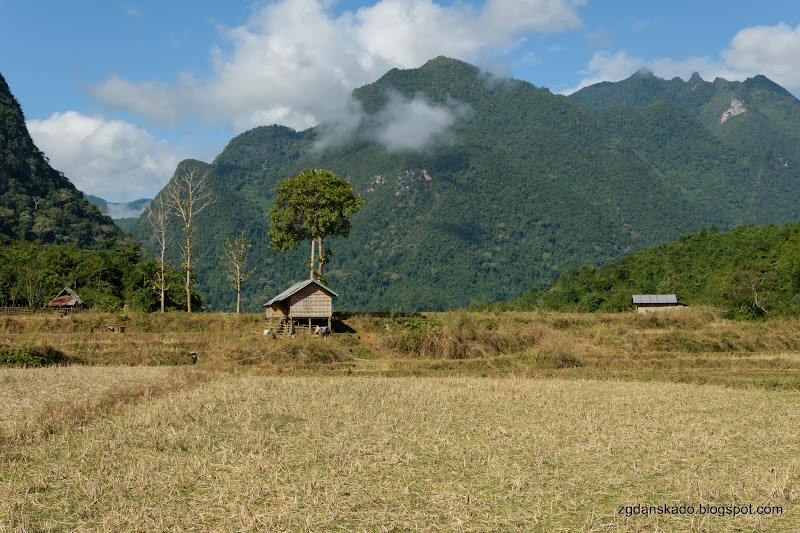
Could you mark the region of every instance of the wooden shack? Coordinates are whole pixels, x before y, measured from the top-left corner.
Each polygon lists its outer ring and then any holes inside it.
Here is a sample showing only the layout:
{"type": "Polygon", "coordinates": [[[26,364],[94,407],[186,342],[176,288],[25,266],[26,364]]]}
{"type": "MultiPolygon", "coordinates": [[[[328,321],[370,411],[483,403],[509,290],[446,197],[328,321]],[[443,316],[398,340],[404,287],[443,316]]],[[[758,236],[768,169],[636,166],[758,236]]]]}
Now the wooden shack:
{"type": "Polygon", "coordinates": [[[65,287],[59,294],[48,303],[49,308],[59,309],[65,312],[80,311],[84,309],[84,303],[71,288],[65,287]]]}
{"type": "Polygon", "coordinates": [[[308,333],[315,333],[315,327],[326,327],[329,333],[331,329],[332,307],[332,298],[339,295],[317,280],[309,279],[293,285],[276,296],[263,305],[266,309],[266,316],[268,323],[268,328],[279,334],[308,333]]]}
{"type": "Polygon", "coordinates": [[[688,306],[679,302],[675,294],[667,294],[665,295],[632,295],[633,303],[638,313],[656,312],[686,308],[688,306]]]}

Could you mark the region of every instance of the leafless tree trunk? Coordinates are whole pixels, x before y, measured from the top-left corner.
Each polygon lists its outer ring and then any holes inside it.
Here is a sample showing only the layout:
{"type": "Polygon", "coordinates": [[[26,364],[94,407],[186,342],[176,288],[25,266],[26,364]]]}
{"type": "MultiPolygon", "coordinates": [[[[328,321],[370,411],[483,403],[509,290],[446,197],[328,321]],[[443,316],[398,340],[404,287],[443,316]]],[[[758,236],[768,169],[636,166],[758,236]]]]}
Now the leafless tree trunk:
{"type": "Polygon", "coordinates": [[[315,252],[315,239],[311,238],[311,245],[310,268],[310,278],[308,279],[314,279],[314,274],[315,252]]]}
{"type": "Polygon", "coordinates": [[[236,289],[237,293],[237,314],[241,313],[241,287],[242,283],[254,270],[248,270],[246,267],[246,251],[251,246],[247,241],[242,230],[240,236],[232,242],[227,238],[221,252],[221,258],[225,266],[225,270],[227,277],[231,283],[231,287],[236,289]]]}
{"type": "Polygon", "coordinates": [[[160,256],[157,260],[159,265],[160,270],[158,278],[155,284],[155,289],[160,290],[160,304],[161,312],[165,313],[165,293],[170,287],[166,280],[166,270],[165,253],[172,237],[170,230],[170,218],[173,214],[170,204],[170,190],[168,189],[157,196],[147,208],[147,219],[151,226],[155,237],[160,247],[160,256]]]}
{"type": "Polygon", "coordinates": [[[187,312],[191,313],[191,294],[192,282],[191,278],[192,258],[192,249],[196,243],[196,235],[197,225],[196,218],[202,210],[216,201],[212,191],[206,189],[209,170],[202,172],[195,167],[186,167],[181,170],[175,178],[169,190],[169,206],[180,218],[183,222],[185,240],[181,247],[182,251],[183,263],[186,273],[187,312]]]}
{"type": "Polygon", "coordinates": [[[317,264],[318,266],[317,279],[322,279],[322,271],[325,260],[323,252],[323,247],[322,236],[318,236],[318,259],[317,264]]]}

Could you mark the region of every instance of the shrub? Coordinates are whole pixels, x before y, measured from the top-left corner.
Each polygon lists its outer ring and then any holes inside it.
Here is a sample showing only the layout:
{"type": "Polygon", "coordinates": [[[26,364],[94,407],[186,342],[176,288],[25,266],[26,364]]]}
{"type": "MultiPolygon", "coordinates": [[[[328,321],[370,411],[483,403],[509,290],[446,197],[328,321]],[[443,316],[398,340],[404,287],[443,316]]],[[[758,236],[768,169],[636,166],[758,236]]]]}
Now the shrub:
{"type": "Polygon", "coordinates": [[[0,348],[0,366],[25,367],[36,367],[47,366],[72,362],[64,353],[50,346],[36,346],[36,340],[23,342],[21,346],[15,348],[7,347],[0,348]]]}

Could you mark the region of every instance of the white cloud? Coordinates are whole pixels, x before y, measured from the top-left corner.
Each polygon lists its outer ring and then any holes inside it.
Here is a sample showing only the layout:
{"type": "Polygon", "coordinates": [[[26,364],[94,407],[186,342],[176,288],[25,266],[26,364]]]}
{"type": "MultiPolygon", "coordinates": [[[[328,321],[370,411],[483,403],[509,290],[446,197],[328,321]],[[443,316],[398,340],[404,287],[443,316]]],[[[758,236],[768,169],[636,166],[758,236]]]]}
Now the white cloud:
{"type": "Polygon", "coordinates": [[[774,26],[757,26],[743,29],[737,33],[731,41],[729,47],[720,54],[730,68],[752,74],[763,74],[780,85],[792,92],[800,92],[800,25],[793,28],[783,22],[774,26]]]}
{"type": "Polygon", "coordinates": [[[628,77],[642,65],[644,59],[628,56],[627,51],[620,51],[613,55],[606,51],[597,51],[593,56],[585,70],[580,73],[588,76],[580,81],[576,87],[563,91],[564,94],[570,94],[587,86],[605,81],[616,81],[628,77]]]}
{"type": "Polygon", "coordinates": [[[411,150],[418,151],[424,149],[433,144],[449,141],[449,128],[460,118],[469,115],[470,108],[463,103],[451,102],[447,105],[433,104],[420,94],[410,101],[396,93],[390,93],[388,102],[381,112],[378,118],[378,126],[374,134],[376,140],[388,150],[392,151],[411,150]]]}
{"type": "Polygon", "coordinates": [[[148,132],[122,120],[111,120],[83,115],[74,111],[55,113],[47,119],[27,121],[27,127],[36,145],[46,154],[54,168],[63,172],[79,190],[110,200],[127,200],[132,198],[151,197],[163,187],[172,175],[177,165],[184,157],[181,150],[164,141],[157,141],[148,132]]]}
{"type": "Polygon", "coordinates": [[[694,72],[698,72],[704,80],[712,80],[718,77],[731,81],[741,81],[759,74],[764,75],[793,93],[800,91],[800,25],[793,27],[783,23],[772,26],[758,26],[742,29],[731,40],[727,48],[719,52],[720,60],[705,56],[674,60],[670,58],[660,58],[647,61],[642,58],[629,57],[627,51],[620,51],[612,55],[609,51],[596,52],[585,69],[578,73],[585,76],[576,87],[566,90],[563,94],[569,94],[589,85],[603,81],[618,81],[632,75],[638,68],[647,67],[657,76],[666,79],[677,77],[688,79],[694,72]]]}
{"type": "Polygon", "coordinates": [[[264,124],[279,123],[300,129],[340,118],[348,113],[348,99],[352,89],[374,80],[391,68],[414,68],[439,55],[468,59],[501,54],[517,46],[531,33],[545,34],[576,28],[581,22],[575,11],[585,0],[488,0],[481,10],[460,1],[444,7],[431,0],[381,0],[375,4],[335,16],[330,13],[326,0],[278,0],[260,8],[244,26],[223,30],[225,50],[216,47],[212,52],[214,71],[209,79],[199,81],[188,76],[173,84],[129,81],[112,74],[105,82],[90,89],[91,95],[98,101],[113,108],[128,110],[161,122],[173,123],[191,115],[212,123],[225,123],[237,131],[264,124]]]}
{"type": "Polygon", "coordinates": [[[131,207],[130,203],[118,203],[108,202],[106,208],[106,214],[114,219],[123,218],[130,218],[139,217],[144,211],[149,203],[135,207],[131,207]]]}

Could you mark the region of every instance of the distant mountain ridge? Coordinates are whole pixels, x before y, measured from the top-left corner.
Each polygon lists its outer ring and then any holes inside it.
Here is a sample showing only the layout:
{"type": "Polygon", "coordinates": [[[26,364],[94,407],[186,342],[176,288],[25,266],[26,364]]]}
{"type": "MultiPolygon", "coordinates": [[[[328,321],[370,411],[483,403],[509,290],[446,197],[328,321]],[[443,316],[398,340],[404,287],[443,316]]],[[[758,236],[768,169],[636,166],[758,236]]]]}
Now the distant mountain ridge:
{"type": "Polygon", "coordinates": [[[619,82],[602,82],[582,89],[570,95],[570,99],[592,109],[606,109],[616,107],[628,107],[643,108],[661,100],[671,102],[694,114],[711,132],[730,145],[759,150],[775,150],[783,152],[795,160],[800,160],[800,107],[796,98],[785,89],[762,75],[758,75],[741,82],[718,78],[711,82],[705,81],[696,73],[687,81],[677,78],[666,80],[657,77],[647,70],[641,70],[632,76],[619,82]]]}
{"type": "Polygon", "coordinates": [[[90,203],[100,208],[103,213],[111,217],[114,223],[119,227],[126,231],[130,231],[133,226],[140,216],[148,207],[153,199],[140,199],[129,202],[109,202],[102,198],[93,195],[85,194],[85,196],[90,203]]]}
{"type": "MultiPolygon", "coordinates": [[[[235,137],[211,164],[187,161],[210,172],[210,185],[218,194],[218,202],[202,214],[198,247],[198,289],[213,309],[226,308],[234,299],[215,260],[224,239],[242,228],[253,245],[250,258],[256,271],[246,284],[244,302],[252,309],[307,273],[301,263],[305,249],[282,255],[267,248],[268,213],[277,181],[307,168],[326,168],[349,180],[367,202],[363,210],[353,215],[350,239],[331,242],[335,254],[328,269],[329,284],[342,295],[336,305],[341,309],[392,308],[434,310],[467,305],[470,300],[508,300],[571,268],[614,261],[633,251],[667,241],[705,225],[728,229],[741,224],[787,223],[797,221],[800,192],[797,160],[790,141],[798,133],[785,118],[800,110],[800,102],[759,76],[745,91],[721,82],[686,90],[688,102],[695,93],[699,103],[691,109],[652,95],[636,99],[636,107],[588,106],[588,91],[566,98],[523,81],[487,79],[477,67],[441,56],[416,69],[392,70],[375,82],[352,92],[365,114],[354,133],[330,141],[335,125],[323,125],[300,132],[278,125],[255,128],[235,137]],[[721,134],[708,125],[708,117],[735,92],[751,107],[721,124],[731,133],[721,134]],[[743,138],[737,124],[753,125],[753,115],[768,135],[743,138]],[[447,127],[434,133],[424,117],[434,117],[447,127]],[[725,95],[708,97],[716,85],[727,87],[725,95]],[[429,140],[417,146],[403,132],[429,140]],[[770,108],[768,95],[773,93],[780,102],[770,108]]],[[[132,227],[134,237],[152,251],[154,243],[143,218],[132,227]]]]}
{"type": "Polygon", "coordinates": [[[133,244],[129,237],[85,198],[63,174],[53,169],[45,156],[34,144],[26,127],[23,112],[4,79],[0,74],[0,234],[12,239],[49,244],[74,244],[87,248],[106,248],[123,244],[133,244]]]}
{"type": "Polygon", "coordinates": [[[138,218],[145,210],[153,199],[144,198],[128,202],[110,202],[102,198],[88,194],[84,195],[90,203],[100,208],[102,211],[113,219],[134,218],[138,218]]]}

